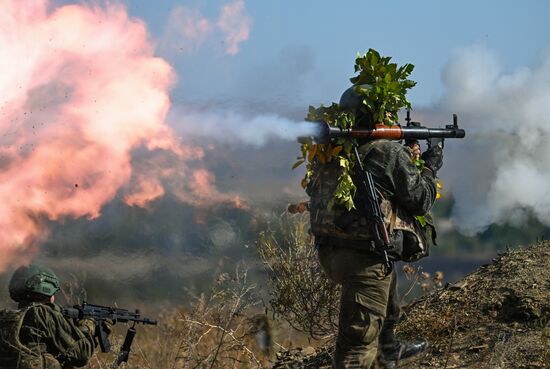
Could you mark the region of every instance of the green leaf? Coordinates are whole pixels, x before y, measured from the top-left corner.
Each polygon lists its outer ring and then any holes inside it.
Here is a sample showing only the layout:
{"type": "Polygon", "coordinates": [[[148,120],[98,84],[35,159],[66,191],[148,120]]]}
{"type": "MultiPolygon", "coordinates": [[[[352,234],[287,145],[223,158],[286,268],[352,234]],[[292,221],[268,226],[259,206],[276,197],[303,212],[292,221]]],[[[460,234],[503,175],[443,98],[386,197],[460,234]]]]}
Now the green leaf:
{"type": "Polygon", "coordinates": [[[422,171],[424,167],[425,163],[426,162],[422,159],[420,158],[418,159],[412,159],[412,160],[415,165],[419,170],[420,171],[422,171]]]}
{"type": "Polygon", "coordinates": [[[424,227],[427,225],[427,221],[425,217],[426,216],[415,216],[415,218],[423,228],[424,227]]]}
{"type": "Polygon", "coordinates": [[[349,154],[350,153],[351,153],[353,146],[352,142],[350,140],[346,140],[346,141],[343,146],[344,147],[344,151],[349,154]]]}
{"type": "Polygon", "coordinates": [[[296,169],[298,167],[305,162],[305,159],[303,159],[298,161],[292,166],[292,170],[296,169]]]}

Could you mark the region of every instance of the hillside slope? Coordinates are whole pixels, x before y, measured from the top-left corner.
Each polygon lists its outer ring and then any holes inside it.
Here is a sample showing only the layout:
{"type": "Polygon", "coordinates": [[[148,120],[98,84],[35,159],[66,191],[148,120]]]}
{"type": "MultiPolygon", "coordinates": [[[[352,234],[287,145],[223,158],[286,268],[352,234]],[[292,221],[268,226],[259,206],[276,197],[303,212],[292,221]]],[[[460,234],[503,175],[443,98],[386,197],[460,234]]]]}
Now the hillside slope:
{"type": "MultiPolygon", "coordinates": [[[[550,242],[546,241],[536,245],[503,254],[492,263],[481,267],[458,282],[433,292],[404,309],[405,317],[398,327],[399,336],[412,338],[422,336],[429,340],[430,346],[427,352],[400,363],[399,368],[433,368],[437,369],[466,368],[470,369],[489,368],[515,369],[522,368],[550,368],[550,242]]],[[[281,353],[274,368],[330,368],[330,349],[319,349],[314,353],[310,350],[281,353]]]]}

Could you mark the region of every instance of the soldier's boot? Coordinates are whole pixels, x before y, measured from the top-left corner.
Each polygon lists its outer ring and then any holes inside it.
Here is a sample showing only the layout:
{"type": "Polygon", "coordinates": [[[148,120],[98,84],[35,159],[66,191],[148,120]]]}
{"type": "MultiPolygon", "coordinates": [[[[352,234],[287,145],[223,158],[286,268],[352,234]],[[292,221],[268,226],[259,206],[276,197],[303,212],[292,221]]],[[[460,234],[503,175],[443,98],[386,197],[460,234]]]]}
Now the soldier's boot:
{"type": "Polygon", "coordinates": [[[390,344],[385,344],[380,347],[380,362],[384,365],[385,369],[392,369],[396,368],[399,361],[416,355],[426,350],[428,346],[428,342],[423,339],[410,341],[400,341],[398,340],[390,344]]]}
{"type": "Polygon", "coordinates": [[[379,338],[380,356],[380,363],[387,369],[392,369],[396,368],[399,361],[416,355],[426,350],[428,346],[428,342],[424,339],[422,339],[411,341],[400,341],[395,335],[395,321],[388,319],[384,324],[379,338]]]}

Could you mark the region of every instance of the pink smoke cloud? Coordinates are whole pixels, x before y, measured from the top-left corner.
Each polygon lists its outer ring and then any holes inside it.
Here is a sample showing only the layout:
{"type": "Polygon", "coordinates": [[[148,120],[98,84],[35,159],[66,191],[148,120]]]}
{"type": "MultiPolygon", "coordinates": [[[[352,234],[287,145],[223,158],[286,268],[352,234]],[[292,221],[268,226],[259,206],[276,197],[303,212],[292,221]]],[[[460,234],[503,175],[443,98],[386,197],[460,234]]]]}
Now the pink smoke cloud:
{"type": "Polygon", "coordinates": [[[170,13],[163,38],[160,42],[160,46],[164,51],[173,52],[188,53],[193,52],[210,39],[213,41],[217,38],[221,37],[223,41],[225,52],[230,55],[236,55],[239,50],[239,45],[244,41],[248,40],[251,28],[251,17],[246,14],[244,0],[237,0],[234,2],[223,6],[220,10],[220,14],[217,20],[210,20],[202,16],[200,10],[196,8],[185,7],[180,5],[176,6],[170,13]]]}
{"type": "Polygon", "coordinates": [[[132,193],[127,194],[124,198],[125,203],[131,206],[136,206],[144,208],[148,206],[152,201],[163,196],[165,192],[164,188],[158,179],[154,177],[144,176],[140,176],[137,180],[137,184],[132,193]]]}
{"type": "Polygon", "coordinates": [[[237,54],[239,50],[239,44],[244,41],[248,40],[251,27],[251,19],[245,12],[245,5],[244,0],[237,0],[233,3],[223,6],[219,19],[217,23],[219,28],[225,33],[226,52],[231,55],[237,54]]]}
{"type": "Polygon", "coordinates": [[[170,12],[166,27],[164,39],[161,42],[161,48],[168,49],[184,53],[189,53],[196,50],[202,44],[212,32],[215,26],[209,20],[203,17],[198,9],[192,9],[179,5],[170,12]]]}
{"type": "MultiPolygon", "coordinates": [[[[38,243],[48,235],[40,219],[61,220],[67,217],[83,217],[94,218],[100,216],[102,206],[111,201],[121,189],[127,193],[125,199],[131,205],[144,206],[150,201],[164,194],[162,179],[174,174],[182,184],[190,177],[189,191],[197,190],[199,198],[205,201],[209,198],[204,188],[194,188],[193,170],[186,163],[191,160],[197,161],[203,156],[202,150],[188,146],[182,146],[165,120],[170,105],[169,92],[176,79],[170,64],[154,55],[144,23],[128,16],[125,6],[109,3],[103,6],[70,5],[54,8],[48,0],[3,0],[0,37],[3,53],[0,63],[0,229],[0,271],[11,263],[20,263],[32,257],[38,243]],[[177,159],[179,165],[176,173],[161,167],[147,173],[132,167],[132,152],[139,147],[168,153],[177,159]]],[[[190,192],[181,199],[194,204],[198,203],[190,192]]],[[[220,197],[214,185],[207,188],[215,199],[220,197]]]]}

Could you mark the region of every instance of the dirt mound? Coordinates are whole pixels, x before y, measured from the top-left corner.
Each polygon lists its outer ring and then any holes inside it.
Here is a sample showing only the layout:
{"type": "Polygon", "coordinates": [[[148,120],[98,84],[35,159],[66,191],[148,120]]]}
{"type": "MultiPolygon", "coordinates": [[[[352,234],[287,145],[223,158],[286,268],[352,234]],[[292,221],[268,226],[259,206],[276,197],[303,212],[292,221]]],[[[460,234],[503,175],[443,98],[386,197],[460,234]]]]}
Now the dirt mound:
{"type": "MultiPolygon", "coordinates": [[[[470,369],[489,368],[550,368],[550,242],[546,241],[534,246],[502,254],[491,264],[483,266],[457,283],[442,288],[416,301],[405,309],[405,317],[398,327],[399,337],[406,338],[425,337],[430,341],[430,347],[425,353],[400,363],[399,368],[466,368],[470,369]]],[[[278,355],[279,359],[274,368],[330,368],[330,349],[316,349],[305,354],[298,350],[278,355]]]]}

